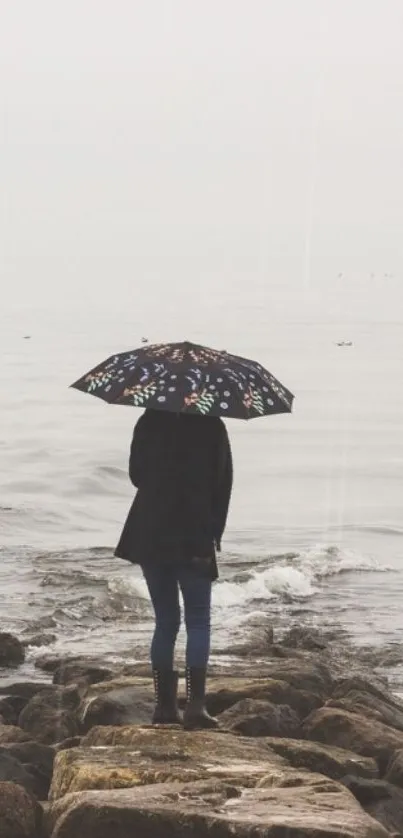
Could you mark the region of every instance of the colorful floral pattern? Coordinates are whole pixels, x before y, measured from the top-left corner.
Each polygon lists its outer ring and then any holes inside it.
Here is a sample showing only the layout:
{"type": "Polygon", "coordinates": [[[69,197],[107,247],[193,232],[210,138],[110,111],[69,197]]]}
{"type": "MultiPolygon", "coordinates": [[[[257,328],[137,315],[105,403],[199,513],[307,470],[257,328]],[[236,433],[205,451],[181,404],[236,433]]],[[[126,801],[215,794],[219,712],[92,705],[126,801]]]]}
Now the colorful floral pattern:
{"type": "Polygon", "coordinates": [[[76,382],[71,386],[97,396],[111,403],[124,404],[181,412],[249,419],[254,417],[292,411],[293,396],[275,377],[258,363],[244,358],[186,342],[178,344],[162,344],[147,346],[132,352],[115,354],[76,382]]]}

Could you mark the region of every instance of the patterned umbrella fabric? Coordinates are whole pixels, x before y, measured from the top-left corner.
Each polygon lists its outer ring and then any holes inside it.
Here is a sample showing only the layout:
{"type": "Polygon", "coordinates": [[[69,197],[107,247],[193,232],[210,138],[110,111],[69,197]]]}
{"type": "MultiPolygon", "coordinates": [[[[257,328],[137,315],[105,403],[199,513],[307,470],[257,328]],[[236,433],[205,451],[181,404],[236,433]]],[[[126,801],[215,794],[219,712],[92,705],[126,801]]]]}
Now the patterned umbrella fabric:
{"type": "Polygon", "coordinates": [[[273,414],[291,412],[294,396],[275,377],[257,362],[188,342],[179,343],[148,345],[135,350],[113,355],[86,374],[71,386],[79,390],[96,396],[109,403],[211,416],[246,419],[273,414]]]}

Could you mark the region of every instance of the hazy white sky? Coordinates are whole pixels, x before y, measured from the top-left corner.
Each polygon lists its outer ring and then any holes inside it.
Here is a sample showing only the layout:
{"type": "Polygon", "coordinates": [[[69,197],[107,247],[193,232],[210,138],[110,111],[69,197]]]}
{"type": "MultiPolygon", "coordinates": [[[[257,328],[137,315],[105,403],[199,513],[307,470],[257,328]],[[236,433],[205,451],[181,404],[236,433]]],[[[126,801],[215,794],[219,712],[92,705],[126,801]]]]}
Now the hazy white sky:
{"type": "Polygon", "coordinates": [[[168,0],[2,0],[0,30],[1,113],[0,152],[1,198],[0,237],[0,278],[2,306],[24,299],[31,303],[138,301],[144,287],[158,289],[163,299],[189,292],[189,288],[250,284],[251,290],[270,283],[297,289],[331,286],[340,270],[351,278],[390,273],[403,279],[402,221],[403,215],[403,0],[168,0]]]}

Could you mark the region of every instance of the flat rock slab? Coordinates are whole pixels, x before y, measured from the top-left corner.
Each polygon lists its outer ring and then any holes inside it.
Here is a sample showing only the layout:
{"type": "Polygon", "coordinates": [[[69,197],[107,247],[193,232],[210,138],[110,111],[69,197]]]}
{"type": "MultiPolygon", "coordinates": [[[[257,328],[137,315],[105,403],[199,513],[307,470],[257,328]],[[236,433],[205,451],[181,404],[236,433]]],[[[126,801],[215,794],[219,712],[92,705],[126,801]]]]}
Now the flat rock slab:
{"type": "Polygon", "coordinates": [[[350,775],[370,779],[377,779],[379,775],[377,763],[373,758],[361,756],[345,749],[303,740],[271,737],[264,739],[265,743],[278,754],[285,758],[295,768],[300,768],[319,773],[336,780],[340,780],[343,776],[350,775]]]}
{"type": "Polygon", "coordinates": [[[338,784],[315,775],[306,775],[310,779],[298,785],[253,789],[243,789],[234,784],[214,781],[188,783],[167,783],[135,789],[89,792],[68,795],[50,806],[46,816],[46,835],[50,838],[77,838],[78,834],[90,838],[127,838],[131,836],[190,838],[268,838],[388,838],[389,834],[383,827],[367,815],[348,791],[338,784]]]}
{"type": "Polygon", "coordinates": [[[144,728],[131,726],[111,728],[104,727],[94,728],[82,742],[82,747],[59,752],[55,759],[50,799],[54,800],[70,792],[92,789],[104,789],[130,787],[172,781],[189,782],[213,777],[236,780],[242,785],[254,786],[273,769],[287,764],[284,760],[260,741],[223,733],[198,731],[189,733],[178,728],[144,728]]]}

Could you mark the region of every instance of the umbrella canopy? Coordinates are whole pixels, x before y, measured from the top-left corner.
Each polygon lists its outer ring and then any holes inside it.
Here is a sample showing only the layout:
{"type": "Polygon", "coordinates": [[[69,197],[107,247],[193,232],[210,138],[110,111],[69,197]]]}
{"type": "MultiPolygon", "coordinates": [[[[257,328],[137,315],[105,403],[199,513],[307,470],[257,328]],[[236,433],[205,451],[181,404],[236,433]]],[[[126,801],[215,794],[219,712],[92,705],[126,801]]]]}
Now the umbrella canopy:
{"type": "Polygon", "coordinates": [[[138,349],[113,355],[83,376],[71,386],[79,390],[96,396],[109,403],[151,408],[173,412],[247,419],[271,414],[291,412],[293,396],[274,376],[258,363],[223,351],[219,351],[187,342],[143,346],[138,349]]]}

